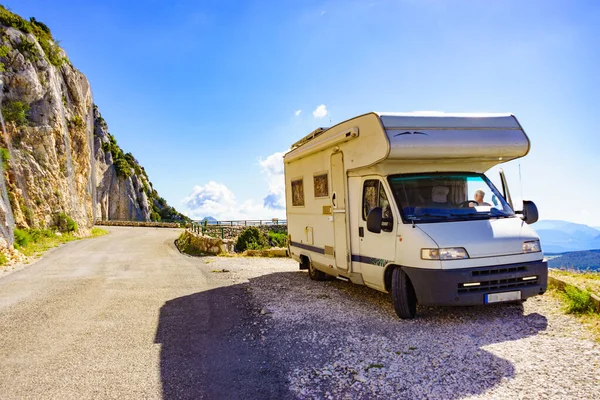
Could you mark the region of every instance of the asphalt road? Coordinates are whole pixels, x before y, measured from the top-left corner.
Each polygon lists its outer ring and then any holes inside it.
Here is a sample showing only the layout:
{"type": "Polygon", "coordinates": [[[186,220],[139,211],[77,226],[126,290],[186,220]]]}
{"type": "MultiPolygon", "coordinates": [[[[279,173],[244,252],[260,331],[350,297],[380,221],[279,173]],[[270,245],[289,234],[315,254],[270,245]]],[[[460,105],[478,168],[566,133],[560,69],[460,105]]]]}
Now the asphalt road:
{"type": "Polygon", "coordinates": [[[111,227],[107,236],[70,243],[52,251],[34,264],[0,278],[0,399],[33,398],[79,399],[88,398],[163,398],[167,399],[204,398],[286,398],[286,382],[277,367],[271,365],[269,350],[261,345],[259,315],[252,307],[245,284],[232,285],[231,280],[211,271],[210,265],[200,259],[181,255],[173,244],[181,230],[169,229],[111,227]]]}

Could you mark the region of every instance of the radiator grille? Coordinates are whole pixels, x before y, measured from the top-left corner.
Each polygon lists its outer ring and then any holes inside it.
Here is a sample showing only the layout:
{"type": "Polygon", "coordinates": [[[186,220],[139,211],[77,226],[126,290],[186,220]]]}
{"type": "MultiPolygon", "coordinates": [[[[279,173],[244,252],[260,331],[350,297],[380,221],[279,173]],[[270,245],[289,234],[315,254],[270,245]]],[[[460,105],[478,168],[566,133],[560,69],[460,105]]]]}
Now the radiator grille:
{"type": "Polygon", "coordinates": [[[476,270],[471,272],[472,277],[480,278],[476,282],[481,283],[476,286],[469,286],[469,282],[458,283],[458,293],[461,294],[467,293],[488,292],[506,290],[511,290],[530,287],[539,285],[539,278],[523,280],[523,277],[526,276],[527,266],[515,266],[513,267],[500,267],[476,270]],[[515,273],[521,273],[519,277],[512,277],[502,278],[501,275],[506,274],[513,274],[515,273]]]}
{"type": "Polygon", "coordinates": [[[518,267],[496,268],[493,269],[483,270],[472,271],[472,276],[477,277],[482,276],[486,276],[499,274],[508,273],[523,272],[527,270],[528,269],[524,266],[520,266],[518,267]]]}

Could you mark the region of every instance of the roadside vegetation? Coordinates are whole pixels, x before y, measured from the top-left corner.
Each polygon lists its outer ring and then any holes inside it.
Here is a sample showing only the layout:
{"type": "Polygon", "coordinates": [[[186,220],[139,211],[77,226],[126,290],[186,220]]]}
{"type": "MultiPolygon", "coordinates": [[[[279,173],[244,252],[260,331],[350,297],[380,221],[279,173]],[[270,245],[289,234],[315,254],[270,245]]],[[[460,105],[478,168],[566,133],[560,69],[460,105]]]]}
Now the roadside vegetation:
{"type": "MultiPolygon", "coordinates": [[[[217,255],[224,257],[250,256],[269,257],[287,257],[287,233],[270,231],[265,234],[262,230],[256,227],[249,227],[242,231],[235,241],[233,248],[234,252],[229,253],[223,250],[222,243],[218,240],[205,240],[188,231],[183,232],[177,240],[176,243],[180,251],[186,254],[194,256],[217,255]],[[217,247],[221,247],[221,252],[216,250],[217,247]]],[[[205,224],[205,229],[203,229],[203,236],[209,236],[216,239],[220,239],[222,235],[222,227],[214,226],[210,227],[215,229],[208,229],[205,224]]]]}
{"type": "MultiPolygon", "coordinates": [[[[54,222],[52,227],[39,229],[35,228],[24,229],[20,228],[15,229],[14,234],[14,248],[26,256],[35,256],[40,255],[49,249],[68,242],[85,238],[101,236],[109,233],[105,230],[97,227],[93,227],[90,236],[81,236],[78,232],[79,228],[77,223],[71,217],[62,211],[54,216],[54,222]]],[[[0,258],[0,265],[6,264],[8,260],[2,255],[0,258]]]]}
{"type": "Polygon", "coordinates": [[[273,247],[287,247],[287,235],[284,233],[279,233],[271,231],[265,234],[262,231],[255,227],[249,227],[243,231],[237,239],[235,246],[235,250],[238,252],[243,252],[249,250],[264,250],[273,247]]]}
{"type": "Polygon", "coordinates": [[[591,272],[565,271],[551,270],[549,272],[551,276],[566,283],[565,287],[560,287],[553,284],[549,284],[550,294],[561,301],[564,312],[575,316],[586,326],[591,329],[597,341],[600,341],[600,313],[597,311],[596,306],[592,299],[592,293],[600,298],[600,272],[591,272]]]}

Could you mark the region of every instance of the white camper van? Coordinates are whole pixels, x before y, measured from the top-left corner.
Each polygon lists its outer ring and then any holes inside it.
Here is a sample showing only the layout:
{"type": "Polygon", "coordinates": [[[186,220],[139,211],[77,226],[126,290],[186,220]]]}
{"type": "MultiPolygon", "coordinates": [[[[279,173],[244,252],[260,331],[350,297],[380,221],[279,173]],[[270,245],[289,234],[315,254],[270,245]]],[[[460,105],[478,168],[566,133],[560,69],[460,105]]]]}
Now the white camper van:
{"type": "Polygon", "coordinates": [[[516,118],[509,114],[369,113],[351,119],[329,128],[318,129],[294,144],[284,157],[288,230],[290,254],[315,281],[335,277],[391,293],[395,311],[400,318],[414,318],[417,303],[425,305],[472,305],[521,300],[546,292],[547,283],[547,264],[543,259],[539,238],[529,225],[537,221],[537,209],[531,201],[523,201],[523,211],[514,210],[506,182],[501,172],[502,193],[483,174],[494,166],[526,155],[530,148],[529,140],[516,118]]]}

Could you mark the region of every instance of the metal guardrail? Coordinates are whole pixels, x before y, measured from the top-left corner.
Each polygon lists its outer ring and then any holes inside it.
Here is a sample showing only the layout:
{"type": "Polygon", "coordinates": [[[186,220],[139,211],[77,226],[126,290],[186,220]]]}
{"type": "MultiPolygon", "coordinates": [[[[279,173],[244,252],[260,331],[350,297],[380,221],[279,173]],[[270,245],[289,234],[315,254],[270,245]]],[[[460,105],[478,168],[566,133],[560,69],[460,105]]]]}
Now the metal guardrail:
{"type": "Polygon", "coordinates": [[[235,220],[225,221],[193,220],[191,224],[197,224],[207,226],[254,226],[277,225],[286,225],[288,220],[276,219],[272,219],[270,220],[235,220]]]}

